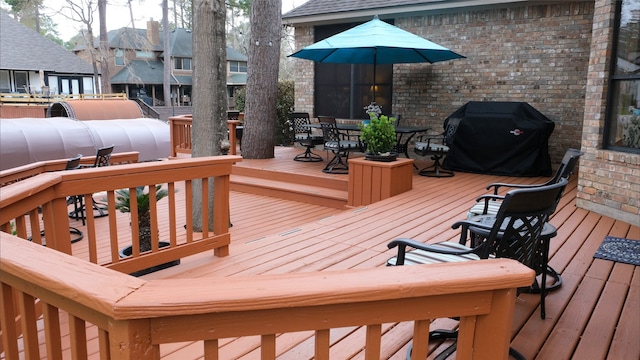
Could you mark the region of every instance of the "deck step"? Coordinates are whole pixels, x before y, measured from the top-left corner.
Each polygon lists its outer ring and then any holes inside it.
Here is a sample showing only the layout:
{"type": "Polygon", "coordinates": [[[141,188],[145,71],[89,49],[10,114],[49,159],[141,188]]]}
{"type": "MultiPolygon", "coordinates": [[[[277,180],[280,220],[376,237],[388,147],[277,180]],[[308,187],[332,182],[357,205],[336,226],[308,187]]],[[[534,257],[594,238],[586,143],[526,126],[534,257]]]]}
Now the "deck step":
{"type": "Polygon", "coordinates": [[[346,189],[342,190],[328,187],[323,182],[313,181],[304,182],[300,183],[293,177],[288,181],[262,177],[258,176],[249,176],[232,174],[230,178],[230,187],[232,191],[244,192],[258,195],[269,196],[287,200],[300,201],[306,203],[341,209],[345,209],[348,198],[348,194],[346,189]]]}
{"type": "MultiPolygon", "coordinates": [[[[233,166],[232,171],[232,175],[237,175],[269,180],[280,181],[288,183],[305,185],[312,184],[317,187],[344,191],[348,191],[348,176],[343,174],[328,174],[320,173],[321,177],[315,174],[309,174],[297,173],[289,171],[278,171],[262,168],[254,168],[243,166],[233,166]]],[[[320,172],[322,167],[318,166],[318,172],[320,172]]]]}

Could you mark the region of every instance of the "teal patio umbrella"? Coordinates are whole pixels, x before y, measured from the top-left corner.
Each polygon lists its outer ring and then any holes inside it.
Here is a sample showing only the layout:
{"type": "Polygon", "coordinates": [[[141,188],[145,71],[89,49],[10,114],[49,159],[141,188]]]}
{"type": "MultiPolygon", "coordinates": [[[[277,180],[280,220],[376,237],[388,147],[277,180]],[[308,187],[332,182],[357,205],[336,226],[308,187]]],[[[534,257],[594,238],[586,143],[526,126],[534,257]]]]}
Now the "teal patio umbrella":
{"type": "Polygon", "coordinates": [[[376,64],[418,63],[432,63],[466,57],[421,37],[380,20],[375,16],[372,20],[344,31],[308,46],[288,56],[324,63],[365,64],[373,64],[374,86],[375,91],[376,64]]]}

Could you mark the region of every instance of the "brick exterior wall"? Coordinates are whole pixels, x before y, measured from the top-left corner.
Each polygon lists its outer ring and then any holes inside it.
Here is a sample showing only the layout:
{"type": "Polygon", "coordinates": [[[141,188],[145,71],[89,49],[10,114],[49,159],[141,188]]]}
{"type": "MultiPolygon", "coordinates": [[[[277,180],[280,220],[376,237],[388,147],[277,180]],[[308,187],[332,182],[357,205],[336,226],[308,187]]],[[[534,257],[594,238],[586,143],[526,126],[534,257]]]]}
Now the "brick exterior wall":
{"type": "MultiPolygon", "coordinates": [[[[555,122],[555,130],[551,136],[549,150],[553,164],[558,164],[567,148],[578,148],[585,152],[580,164],[578,206],[637,225],[640,221],[640,156],[601,150],[606,106],[608,67],[613,27],[614,0],[554,2],[546,5],[503,5],[493,8],[411,16],[402,15],[395,18],[395,25],[456,51],[468,58],[433,64],[394,64],[392,113],[401,113],[404,124],[425,125],[441,130],[444,118],[469,101],[526,101],[555,122]]],[[[313,113],[314,86],[313,61],[295,59],[295,110],[313,113]]],[[[314,42],[313,27],[295,28],[296,48],[300,49],[314,42]]]]}
{"type": "MultiPolygon", "coordinates": [[[[551,162],[557,165],[568,147],[580,147],[585,92],[594,1],[580,1],[548,5],[503,7],[499,8],[396,18],[395,25],[462,54],[467,58],[432,64],[394,64],[392,113],[401,113],[404,125],[427,125],[434,129],[442,129],[444,118],[469,101],[526,101],[555,122],[556,126],[550,141],[551,162]]],[[[296,110],[313,112],[313,61],[296,59],[296,110]]],[[[297,50],[313,42],[313,28],[295,28],[297,50]]]]}
{"type": "MultiPolygon", "coordinates": [[[[295,111],[302,112],[307,112],[314,115],[314,63],[308,60],[298,59],[294,59],[294,74],[295,90],[294,101],[295,111]]],[[[314,31],[313,27],[296,27],[294,32],[296,47],[296,51],[314,43],[314,31]]]]}
{"type": "Polygon", "coordinates": [[[586,154],[580,159],[579,187],[577,206],[633,224],[640,227],[640,155],[616,152],[602,149],[606,112],[606,105],[612,48],[614,25],[615,0],[596,0],[593,24],[592,39],[584,112],[582,135],[582,150],[586,154]]]}

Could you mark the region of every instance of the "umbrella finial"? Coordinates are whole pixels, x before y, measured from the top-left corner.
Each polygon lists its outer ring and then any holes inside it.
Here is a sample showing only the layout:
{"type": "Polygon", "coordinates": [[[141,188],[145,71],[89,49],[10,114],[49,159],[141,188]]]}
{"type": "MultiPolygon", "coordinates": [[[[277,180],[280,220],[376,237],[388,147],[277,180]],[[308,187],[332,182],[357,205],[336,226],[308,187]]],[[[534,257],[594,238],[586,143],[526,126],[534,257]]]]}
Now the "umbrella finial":
{"type": "Polygon", "coordinates": [[[377,13],[375,16],[374,14],[374,19],[379,19],[377,13]]]}

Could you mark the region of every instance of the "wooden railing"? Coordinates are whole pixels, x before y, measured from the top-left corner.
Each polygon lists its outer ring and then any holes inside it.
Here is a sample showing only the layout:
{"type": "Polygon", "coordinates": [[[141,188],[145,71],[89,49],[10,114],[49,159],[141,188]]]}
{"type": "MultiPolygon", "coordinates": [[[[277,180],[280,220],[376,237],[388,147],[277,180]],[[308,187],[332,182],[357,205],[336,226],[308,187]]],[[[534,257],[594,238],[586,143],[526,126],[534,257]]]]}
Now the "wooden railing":
{"type": "MultiPolygon", "coordinates": [[[[192,119],[192,115],[182,115],[169,118],[171,139],[171,156],[175,157],[179,154],[191,154],[192,144],[191,133],[192,119]]],[[[239,123],[239,120],[228,120],[229,138],[230,147],[229,152],[230,155],[236,155],[236,145],[237,141],[236,134],[236,129],[239,123]]]]}
{"type": "Polygon", "coordinates": [[[14,105],[18,104],[25,105],[46,105],[53,102],[58,102],[71,100],[118,99],[127,100],[127,96],[123,93],[109,94],[70,94],[66,95],[60,94],[54,94],[48,95],[42,94],[20,93],[0,93],[0,105],[5,104],[9,104],[14,105]]]}
{"type": "Polygon", "coordinates": [[[87,205],[85,240],[81,243],[88,248],[84,260],[126,273],[134,272],[194,254],[213,249],[216,256],[227,256],[230,237],[228,228],[229,210],[229,178],[232,164],[242,159],[237,156],[220,156],[122,165],[66,171],[56,171],[39,174],[3,187],[0,193],[0,230],[9,233],[14,232],[19,237],[57,250],[67,254],[73,254],[70,240],[67,197],[81,195],[87,205]],[[162,184],[168,192],[166,200],[157,201],[153,195],[150,200],[150,217],[152,250],[141,254],[139,250],[138,213],[136,204],[132,201],[130,215],[116,211],[116,190],[125,189],[134,194],[137,187],[146,187],[155,192],[155,184],[162,184]],[[212,215],[205,201],[201,211],[203,224],[209,224],[213,218],[213,231],[193,232],[192,202],[191,197],[196,185],[200,186],[203,198],[207,199],[210,179],[212,177],[215,194],[212,215]],[[96,199],[103,203],[109,215],[109,226],[100,231],[108,233],[110,244],[99,244],[96,235],[96,217],[90,207],[97,192],[96,199]],[[178,218],[176,208],[176,196],[184,196],[186,207],[183,218],[178,218]],[[132,256],[120,259],[119,250],[127,246],[132,246],[132,256]],[[159,249],[159,239],[168,242],[169,246],[159,249]],[[178,188],[184,189],[180,193],[176,192],[178,188]]]}
{"type": "MultiPolygon", "coordinates": [[[[8,185],[14,182],[22,180],[42,173],[54,171],[60,171],[66,168],[67,159],[59,159],[57,160],[52,160],[36,162],[29,164],[13,168],[0,171],[0,187],[8,185]]],[[[139,152],[136,151],[132,152],[113,153],[110,158],[110,163],[114,165],[122,164],[137,163],[139,158],[139,152]]],[[[81,165],[88,166],[92,166],[95,162],[95,156],[87,156],[81,158],[81,165]]]]}
{"type": "Polygon", "coordinates": [[[160,359],[160,344],[199,341],[204,359],[219,359],[219,339],[258,335],[261,359],[276,359],[276,342],[295,332],[310,330],[315,332],[315,359],[329,359],[330,329],[351,326],[366,326],[363,343],[365,359],[380,359],[382,324],[406,321],[414,322],[413,359],[426,359],[430,318],[460,316],[457,359],[507,359],[516,288],[532,284],[533,271],[513,260],[499,259],[452,264],[393,267],[353,270],[207,279],[155,280],[147,281],[121,274],[1,232],[0,271],[0,316],[4,357],[8,359],[62,359],[65,344],[64,358],[133,359],[137,360],[160,359]],[[88,341],[94,344],[91,350],[99,348],[99,352],[89,353],[88,341]]]}

